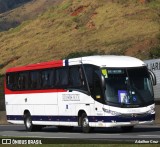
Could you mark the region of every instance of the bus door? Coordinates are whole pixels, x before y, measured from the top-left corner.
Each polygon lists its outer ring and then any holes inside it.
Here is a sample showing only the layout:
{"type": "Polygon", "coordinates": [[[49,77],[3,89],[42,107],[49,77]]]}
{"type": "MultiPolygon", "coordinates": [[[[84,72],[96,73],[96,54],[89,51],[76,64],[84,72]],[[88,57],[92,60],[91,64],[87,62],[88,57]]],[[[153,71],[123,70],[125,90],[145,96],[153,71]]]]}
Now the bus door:
{"type": "Polygon", "coordinates": [[[90,88],[91,92],[91,96],[93,97],[95,101],[94,108],[95,112],[94,110],[95,114],[93,115],[98,116],[103,116],[104,114],[103,108],[104,106],[105,101],[104,90],[103,84],[102,80],[103,81],[100,70],[95,70],[93,74],[93,86],[94,87],[90,88]]]}
{"type": "Polygon", "coordinates": [[[59,116],[59,121],[60,125],[72,125],[73,122],[76,122],[76,109],[75,111],[76,107],[76,103],[79,101],[80,97],[80,94],[76,93],[78,92],[73,92],[69,90],[65,91],[67,92],[58,92],[58,100],[59,116]]]}

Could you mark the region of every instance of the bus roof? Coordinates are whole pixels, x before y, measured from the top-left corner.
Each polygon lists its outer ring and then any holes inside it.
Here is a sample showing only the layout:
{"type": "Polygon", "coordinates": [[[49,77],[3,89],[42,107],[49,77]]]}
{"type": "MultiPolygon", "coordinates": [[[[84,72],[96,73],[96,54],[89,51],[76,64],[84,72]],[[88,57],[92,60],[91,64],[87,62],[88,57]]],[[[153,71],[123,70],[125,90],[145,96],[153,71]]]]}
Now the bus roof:
{"type": "Polygon", "coordinates": [[[100,55],[98,56],[89,56],[80,58],[70,59],[69,61],[69,65],[74,64],[74,62],[82,62],[84,64],[91,64],[96,65],[102,67],[136,67],[145,66],[145,63],[142,61],[138,59],[133,57],[125,56],[109,55],[100,55]]]}
{"type": "Polygon", "coordinates": [[[10,68],[5,72],[12,72],[23,71],[37,69],[41,69],[54,67],[58,67],[70,65],[75,65],[83,63],[84,64],[91,64],[102,67],[136,67],[145,66],[145,63],[142,61],[136,58],[127,56],[108,55],[107,55],[98,55],[94,56],[90,56],[77,58],[62,60],[46,62],[34,64],[29,65],[25,66],[22,66],[10,68]]]}

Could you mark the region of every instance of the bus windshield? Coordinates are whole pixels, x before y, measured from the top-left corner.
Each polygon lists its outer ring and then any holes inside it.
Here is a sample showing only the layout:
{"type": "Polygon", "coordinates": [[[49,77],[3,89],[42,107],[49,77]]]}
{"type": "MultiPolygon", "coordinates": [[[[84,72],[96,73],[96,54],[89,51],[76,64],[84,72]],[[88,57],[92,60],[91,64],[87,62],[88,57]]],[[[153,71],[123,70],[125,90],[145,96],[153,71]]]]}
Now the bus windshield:
{"type": "Polygon", "coordinates": [[[102,69],[102,73],[105,77],[105,85],[106,83],[105,90],[105,100],[108,105],[113,105],[121,107],[133,107],[148,106],[146,105],[151,104],[154,102],[154,98],[152,86],[148,71],[146,67],[140,67],[136,68],[118,68],[120,69],[114,68],[110,68],[102,69]]]}

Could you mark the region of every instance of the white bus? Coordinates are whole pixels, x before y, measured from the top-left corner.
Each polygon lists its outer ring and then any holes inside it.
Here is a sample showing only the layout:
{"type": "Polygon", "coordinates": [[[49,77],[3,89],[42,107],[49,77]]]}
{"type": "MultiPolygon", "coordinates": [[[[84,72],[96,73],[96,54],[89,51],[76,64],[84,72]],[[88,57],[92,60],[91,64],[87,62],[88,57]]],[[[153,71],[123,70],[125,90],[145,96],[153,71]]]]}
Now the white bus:
{"type": "Polygon", "coordinates": [[[154,75],[150,72],[148,70],[144,63],[140,60],[132,57],[122,56],[90,56],[79,58],[71,59],[41,63],[20,67],[11,68],[7,70],[5,84],[5,99],[7,119],[9,123],[18,124],[25,124],[26,129],[29,131],[33,131],[40,130],[42,127],[51,125],[56,126],[61,130],[70,130],[74,127],[81,126],[83,132],[87,133],[91,131],[96,127],[120,127],[125,131],[131,131],[135,125],[144,124],[153,124],[155,117],[155,110],[154,97],[152,85],[156,83],[154,75]]]}

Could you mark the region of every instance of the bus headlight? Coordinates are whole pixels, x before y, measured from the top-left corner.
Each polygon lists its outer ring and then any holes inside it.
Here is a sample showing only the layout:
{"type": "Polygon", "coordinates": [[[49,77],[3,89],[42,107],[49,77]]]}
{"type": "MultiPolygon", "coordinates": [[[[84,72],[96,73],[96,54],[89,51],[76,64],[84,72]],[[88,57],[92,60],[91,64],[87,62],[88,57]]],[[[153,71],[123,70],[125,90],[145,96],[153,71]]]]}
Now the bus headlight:
{"type": "Polygon", "coordinates": [[[114,111],[109,110],[104,108],[102,108],[104,112],[105,112],[112,115],[117,116],[121,115],[121,113],[114,111]]]}
{"type": "Polygon", "coordinates": [[[155,107],[154,106],[150,107],[150,110],[146,112],[149,114],[154,114],[155,112],[155,107]]]}

